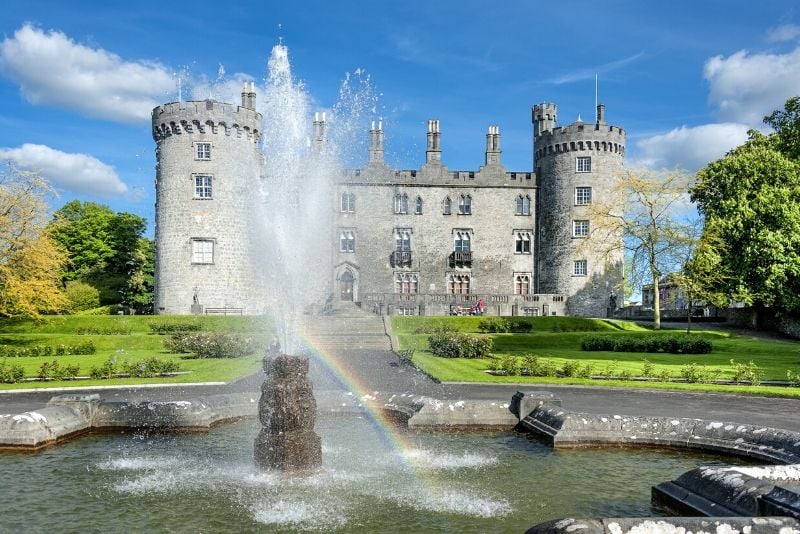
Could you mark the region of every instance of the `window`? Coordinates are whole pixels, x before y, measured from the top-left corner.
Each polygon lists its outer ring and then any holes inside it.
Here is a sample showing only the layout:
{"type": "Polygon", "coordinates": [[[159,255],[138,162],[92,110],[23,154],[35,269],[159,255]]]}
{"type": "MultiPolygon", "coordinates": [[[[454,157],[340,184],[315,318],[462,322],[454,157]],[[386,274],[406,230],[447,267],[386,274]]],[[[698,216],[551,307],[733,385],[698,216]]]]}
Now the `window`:
{"type": "Polygon", "coordinates": [[[575,276],[587,276],[587,260],[574,260],[573,275],[575,276]]]}
{"type": "Polygon", "coordinates": [[[530,281],[531,277],[530,273],[516,273],[514,277],[514,294],[519,295],[525,295],[529,294],[530,286],[530,281]]]}
{"type": "Polygon", "coordinates": [[[519,230],[514,232],[515,238],[515,253],[520,254],[531,254],[531,232],[527,230],[519,230]]]}
{"type": "Polygon", "coordinates": [[[573,220],[573,237],[589,237],[589,220],[573,220]]]}
{"type": "Polygon", "coordinates": [[[213,264],[214,248],[214,241],[209,239],[192,239],[192,264],[213,264]]]}
{"type": "Polygon", "coordinates": [[[408,214],[408,195],[404,193],[403,194],[397,193],[394,198],[394,214],[408,214]]]}
{"type": "Polygon", "coordinates": [[[524,195],[520,194],[516,199],[516,215],[531,215],[531,200],[529,195],[524,195]]]}
{"type": "Polygon", "coordinates": [[[447,283],[448,285],[448,292],[451,294],[470,294],[470,288],[471,274],[460,274],[452,273],[448,275],[447,283]]]}
{"type": "Polygon", "coordinates": [[[454,250],[457,252],[469,252],[471,249],[471,241],[469,232],[465,231],[458,231],[455,233],[455,237],[454,250]]]}
{"type": "Polygon", "coordinates": [[[591,163],[591,157],[576,157],[576,172],[592,172],[591,163]]]}
{"type": "Polygon", "coordinates": [[[407,316],[412,316],[416,315],[416,308],[400,307],[396,308],[397,312],[398,315],[407,316]]]}
{"type": "Polygon", "coordinates": [[[398,272],[394,274],[395,288],[395,293],[402,294],[417,294],[418,290],[418,273],[410,273],[398,272]]]}
{"type": "Polygon", "coordinates": [[[194,178],[195,191],[194,198],[199,199],[212,199],[212,176],[206,175],[195,175],[194,178]]]}
{"type": "Polygon", "coordinates": [[[341,212],[349,213],[353,213],[355,210],[355,193],[342,193],[341,198],[341,212]]]}
{"type": "Polygon", "coordinates": [[[526,307],[522,309],[525,316],[539,316],[539,309],[535,307],[526,307]]]}
{"type": "Polygon", "coordinates": [[[443,214],[448,215],[452,214],[451,213],[451,200],[449,196],[447,196],[443,201],[443,214]]]}
{"type": "Polygon", "coordinates": [[[471,200],[472,200],[470,195],[461,195],[459,203],[459,214],[466,215],[471,215],[471,200]]]}
{"type": "Polygon", "coordinates": [[[587,205],[592,203],[592,188],[585,186],[575,187],[575,205],[587,205]]]}
{"type": "Polygon", "coordinates": [[[340,252],[355,252],[355,232],[351,230],[342,230],[340,233],[340,252]]]}
{"type": "Polygon", "coordinates": [[[411,251],[410,238],[411,230],[406,228],[399,228],[395,230],[395,250],[403,252],[411,251]]]}
{"type": "Polygon", "coordinates": [[[196,150],[196,159],[201,160],[211,160],[211,143],[203,142],[199,142],[195,144],[196,150]]]}
{"type": "Polygon", "coordinates": [[[415,214],[420,215],[423,213],[423,202],[420,196],[417,196],[415,200],[415,214]]]}

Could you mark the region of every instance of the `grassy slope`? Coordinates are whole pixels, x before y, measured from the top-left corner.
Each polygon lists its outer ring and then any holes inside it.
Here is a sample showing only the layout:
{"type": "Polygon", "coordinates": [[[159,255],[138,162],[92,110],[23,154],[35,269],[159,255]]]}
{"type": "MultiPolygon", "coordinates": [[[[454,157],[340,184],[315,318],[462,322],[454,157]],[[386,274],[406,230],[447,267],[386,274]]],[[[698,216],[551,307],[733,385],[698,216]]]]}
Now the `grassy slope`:
{"type": "Polygon", "coordinates": [[[267,339],[271,334],[271,327],[267,319],[259,317],[115,316],[59,316],[48,317],[41,321],[21,320],[0,320],[0,345],[19,347],[38,345],[75,345],[91,340],[97,349],[96,354],[67,356],[7,358],[6,363],[23,365],[26,377],[36,376],[42,363],[55,359],[62,365],[76,364],[80,366],[80,375],[88,375],[91,367],[101,365],[112,356],[120,363],[124,360],[131,362],[142,360],[151,356],[178,361],[182,371],[191,371],[187,374],[163,378],[33,382],[14,384],[0,384],[0,388],[9,389],[36,387],[45,387],[140,384],[145,383],[178,383],[216,381],[230,381],[255,371],[260,363],[260,355],[234,359],[184,359],[179,355],[167,353],[162,344],[163,336],[151,334],[149,323],[202,323],[204,330],[230,330],[252,335],[260,339],[267,339]],[[87,327],[101,329],[110,328],[130,330],[130,335],[76,335],[76,329],[87,327]]]}
{"type": "MultiPolygon", "coordinates": [[[[667,368],[673,376],[679,376],[682,366],[691,362],[723,370],[722,378],[732,377],[731,359],[743,363],[752,360],[764,371],[764,379],[785,379],[787,369],[800,370],[800,342],[757,340],[715,331],[706,331],[694,333],[712,341],[714,348],[711,354],[695,355],[604,352],[587,352],[580,349],[581,340],[589,333],[585,331],[554,332],[553,330],[568,330],[587,329],[598,335],[627,335],[636,336],[651,335],[655,333],[635,323],[562,317],[525,318],[534,326],[531,334],[489,334],[493,340],[493,355],[497,357],[533,353],[551,360],[560,366],[568,359],[594,363],[598,375],[611,364],[619,371],[628,369],[634,376],[641,375],[643,359],[647,359],[655,364],[656,371],[667,368]]],[[[619,381],[601,381],[572,378],[521,377],[492,376],[483,371],[488,368],[488,360],[447,359],[434,356],[427,351],[427,334],[414,333],[419,327],[442,321],[450,322],[450,318],[435,318],[393,317],[393,328],[403,347],[418,348],[413,361],[427,372],[443,381],[512,382],[612,385],[616,386],[725,391],[800,396],[798,388],[753,387],[619,381]]],[[[452,319],[452,324],[461,331],[476,333],[480,318],[459,318],[452,319]]],[[[676,334],[675,330],[663,330],[658,335],[676,334]]]]}

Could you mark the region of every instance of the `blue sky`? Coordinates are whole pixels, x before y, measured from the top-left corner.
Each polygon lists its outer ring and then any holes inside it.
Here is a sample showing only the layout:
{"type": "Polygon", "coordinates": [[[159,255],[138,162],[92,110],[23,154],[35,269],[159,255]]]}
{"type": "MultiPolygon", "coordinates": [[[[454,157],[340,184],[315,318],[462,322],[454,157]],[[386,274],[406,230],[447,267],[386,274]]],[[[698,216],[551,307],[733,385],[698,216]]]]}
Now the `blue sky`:
{"type": "Polygon", "coordinates": [[[594,117],[595,73],[599,78],[600,101],[607,105],[607,120],[628,130],[628,164],[695,170],[744,140],[747,128],[761,127],[761,118],[800,91],[800,6],[791,0],[672,1],[540,2],[532,1],[373,1],[233,2],[233,7],[202,0],[189,3],[43,0],[5,0],[0,25],[0,158],[41,171],[61,193],[52,203],[56,208],[71,199],[92,200],[154,219],[154,149],[149,120],[152,106],[179,99],[174,73],[183,72],[185,93],[216,77],[222,64],[230,87],[241,86],[242,78],[263,83],[270,49],[281,37],[288,46],[295,77],[304,83],[316,108],[327,109],[335,105],[341,81],[348,72],[365,71],[379,100],[376,112],[385,122],[387,161],[395,167],[416,168],[423,162],[426,120],[440,119],[444,163],[454,170],[473,170],[482,164],[487,125],[500,125],[504,162],[510,170],[529,171],[532,165],[530,105],[544,101],[558,103],[560,125],[594,117]]]}

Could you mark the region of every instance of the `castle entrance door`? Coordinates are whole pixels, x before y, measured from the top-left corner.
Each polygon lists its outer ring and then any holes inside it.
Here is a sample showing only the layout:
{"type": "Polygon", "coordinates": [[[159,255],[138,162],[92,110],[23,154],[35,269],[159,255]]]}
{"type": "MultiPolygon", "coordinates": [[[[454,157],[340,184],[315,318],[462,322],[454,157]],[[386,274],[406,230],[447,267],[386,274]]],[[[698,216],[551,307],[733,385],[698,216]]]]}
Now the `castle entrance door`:
{"type": "Polygon", "coordinates": [[[352,274],[349,270],[345,270],[342,274],[339,280],[340,282],[340,300],[345,301],[353,301],[353,291],[354,279],[352,274]]]}

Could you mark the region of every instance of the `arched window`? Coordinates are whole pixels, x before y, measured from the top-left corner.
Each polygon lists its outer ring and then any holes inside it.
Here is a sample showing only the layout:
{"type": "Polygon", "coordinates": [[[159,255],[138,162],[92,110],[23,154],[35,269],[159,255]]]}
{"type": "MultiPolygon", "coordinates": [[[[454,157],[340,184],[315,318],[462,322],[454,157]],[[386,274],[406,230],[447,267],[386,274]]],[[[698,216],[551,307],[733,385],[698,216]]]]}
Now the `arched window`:
{"type": "Polygon", "coordinates": [[[514,293],[520,295],[525,295],[529,294],[530,284],[530,275],[526,273],[519,273],[515,275],[514,293]]]}
{"type": "Polygon", "coordinates": [[[410,239],[411,230],[403,228],[399,228],[395,230],[396,251],[406,252],[411,250],[410,239]]]}
{"type": "Polygon", "coordinates": [[[406,294],[417,294],[418,290],[418,275],[415,273],[405,273],[399,272],[395,274],[395,293],[406,294]]]}
{"type": "Polygon", "coordinates": [[[463,231],[459,231],[455,233],[455,242],[454,246],[456,252],[469,252],[471,249],[470,235],[469,232],[463,231]]]}
{"type": "Polygon", "coordinates": [[[529,195],[524,195],[520,194],[516,199],[516,215],[530,215],[531,211],[531,200],[529,195]]]}
{"type": "Polygon", "coordinates": [[[419,215],[423,213],[423,202],[421,197],[417,196],[415,200],[415,214],[419,215]]]}
{"type": "Polygon", "coordinates": [[[451,200],[449,196],[447,196],[443,201],[443,214],[448,215],[452,214],[451,213],[451,200]]]}
{"type": "Polygon", "coordinates": [[[471,276],[468,274],[458,274],[452,273],[448,275],[448,292],[452,294],[470,294],[470,280],[471,276]]]}
{"type": "Polygon", "coordinates": [[[463,193],[460,197],[459,206],[459,214],[467,215],[471,213],[471,202],[472,200],[470,195],[463,195],[463,193]]]}
{"type": "Polygon", "coordinates": [[[520,254],[531,254],[531,231],[516,231],[515,234],[515,253],[520,254]]]}

